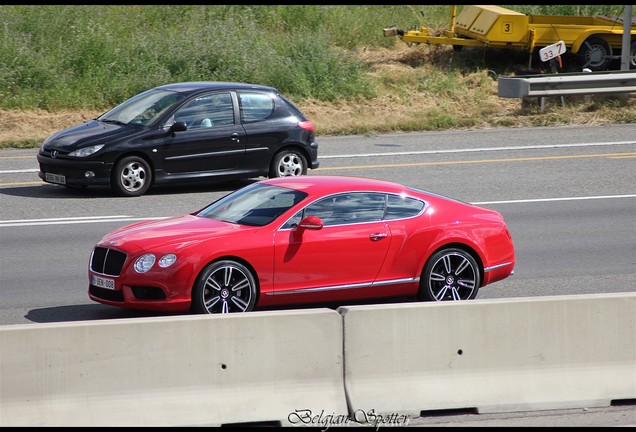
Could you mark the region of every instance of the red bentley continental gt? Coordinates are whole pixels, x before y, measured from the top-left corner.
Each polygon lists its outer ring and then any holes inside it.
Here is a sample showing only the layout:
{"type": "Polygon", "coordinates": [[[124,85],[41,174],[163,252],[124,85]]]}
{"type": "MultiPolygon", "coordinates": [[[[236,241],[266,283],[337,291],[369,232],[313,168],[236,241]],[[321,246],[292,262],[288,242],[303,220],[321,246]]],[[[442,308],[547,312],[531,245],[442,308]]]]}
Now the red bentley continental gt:
{"type": "Polygon", "coordinates": [[[515,263],[513,240],[502,216],[496,211],[391,182],[363,178],[334,176],[301,176],[276,178],[256,182],[233,192],[196,212],[166,219],[140,222],[113,231],[102,238],[92,251],[89,264],[89,296],[92,300],[109,305],[138,309],[201,313],[247,312],[257,307],[402,297],[415,297],[424,301],[467,300],[475,298],[480,288],[513,275],[515,263]]]}

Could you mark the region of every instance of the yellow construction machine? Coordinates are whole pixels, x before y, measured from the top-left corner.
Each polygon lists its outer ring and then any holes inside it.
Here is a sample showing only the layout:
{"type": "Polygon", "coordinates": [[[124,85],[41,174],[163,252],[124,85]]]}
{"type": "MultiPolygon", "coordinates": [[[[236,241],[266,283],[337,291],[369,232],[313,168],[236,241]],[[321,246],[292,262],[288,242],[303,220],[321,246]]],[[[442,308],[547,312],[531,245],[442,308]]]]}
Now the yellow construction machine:
{"type": "MultiPolygon", "coordinates": [[[[528,15],[494,5],[464,5],[457,16],[457,5],[451,5],[450,28],[437,35],[430,29],[425,26],[423,13],[419,29],[401,30],[394,26],[384,29],[384,37],[397,36],[408,45],[419,44],[449,44],[458,52],[464,46],[520,49],[528,51],[532,60],[532,54],[540,49],[563,43],[565,49],[576,55],[581,67],[594,71],[607,70],[613,60],[622,58],[620,54],[624,29],[623,20],[619,18],[580,16],[528,15]]],[[[631,22],[630,68],[636,68],[636,23],[631,22]]]]}

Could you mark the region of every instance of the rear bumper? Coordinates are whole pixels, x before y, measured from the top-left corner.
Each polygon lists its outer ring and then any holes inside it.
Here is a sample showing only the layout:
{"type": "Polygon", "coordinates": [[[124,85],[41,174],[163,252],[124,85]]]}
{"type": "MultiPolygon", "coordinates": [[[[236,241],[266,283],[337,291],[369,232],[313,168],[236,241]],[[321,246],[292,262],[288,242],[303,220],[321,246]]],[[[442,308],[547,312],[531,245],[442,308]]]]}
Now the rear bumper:
{"type": "Polygon", "coordinates": [[[312,169],[316,169],[319,167],[320,163],[317,159],[318,159],[318,143],[313,141],[309,147],[310,158],[309,163],[309,168],[312,169]]]}

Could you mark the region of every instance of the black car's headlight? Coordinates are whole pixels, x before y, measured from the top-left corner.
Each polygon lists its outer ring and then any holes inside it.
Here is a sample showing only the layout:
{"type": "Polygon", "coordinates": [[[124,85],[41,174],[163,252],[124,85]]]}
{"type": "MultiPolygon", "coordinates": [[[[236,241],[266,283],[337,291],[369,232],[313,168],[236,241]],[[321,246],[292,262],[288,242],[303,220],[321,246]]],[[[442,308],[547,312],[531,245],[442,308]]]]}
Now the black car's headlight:
{"type": "MultiPolygon", "coordinates": [[[[136,272],[141,273],[146,273],[152,268],[156,261],[156,256],[150,252],[139,257],[135,262],[133,266],[136,272]]],[[[159,259],[158,263],[159,267],[164,268],[169,267],[175,263],[177,259],[176,255],[172,253],[169,253],[164,255],[159,259]]]]}
{"type": "Polygon", "coordinates": [[[44,152],[45,150],[45,146],[52,140],[52,136],[48,136],[43,142],[40,148],[40,152],[44,152]]]}
{"type": "Polygon", "coordinates": [[[76,150],[69,153],[69,156],[78,157],[86,157],[91,155],[103,148],[104,144],[98,144],[100,145],[96,145],[79,149],[76,150]]]}

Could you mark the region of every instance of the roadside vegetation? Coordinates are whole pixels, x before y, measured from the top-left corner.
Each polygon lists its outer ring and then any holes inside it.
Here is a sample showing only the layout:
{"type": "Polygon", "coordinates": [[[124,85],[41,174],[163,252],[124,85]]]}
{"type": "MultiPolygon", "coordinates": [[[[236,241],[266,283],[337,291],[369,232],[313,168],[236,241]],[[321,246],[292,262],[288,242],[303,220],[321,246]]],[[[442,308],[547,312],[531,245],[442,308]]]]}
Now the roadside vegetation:
{"type": "MultiPolygon", "coordinates": [[[[497,77],[512,75],[528,67],[528,54],[474,48],[455,52],[448,46],[408,46],[396,38],[384,38],[382,29],[394,24],[405,30],[419,25],[423,11],[428,27],[441,29],[449,25],[449,5],[426,6],[406,5],[391,6],[315,5],[288,6],[243,5],[181,6],[113,5],[81,6],[59,5],[3,5],[0,10],[3,21],[0,40],[0,148],[37,148],[45,137],[56,131],[94,117],[147,88],[172,82],[208,80],[249,82],[274,86],[296,103],[315,124],[319,135],[364,134],[407,131],[583,124],[636,123],[636,102],[633,97],[603,97],[550,100],[543,112],[517,99],[504,99],[497,97],[497,77]]],[[[502,5],[522,13],[560,15],[597,15],[622,16],[622,6],[577,5],[502,5]]]]}

